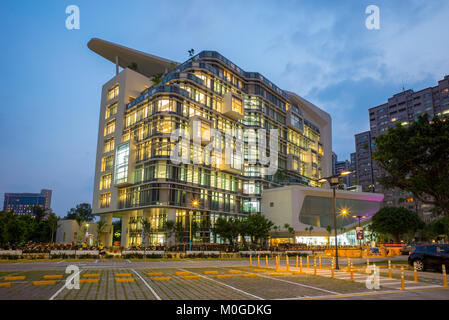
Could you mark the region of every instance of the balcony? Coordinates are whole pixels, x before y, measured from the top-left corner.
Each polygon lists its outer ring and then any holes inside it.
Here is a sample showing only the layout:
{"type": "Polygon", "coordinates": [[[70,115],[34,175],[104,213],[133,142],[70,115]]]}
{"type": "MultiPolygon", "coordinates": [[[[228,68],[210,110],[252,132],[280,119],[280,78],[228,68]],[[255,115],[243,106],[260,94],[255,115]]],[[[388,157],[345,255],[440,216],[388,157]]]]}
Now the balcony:
{"type": "Polygon", "coordinates": [[[223,114],[235,120],[239,120],[243,118],[243,102],[241,98],[237,95],[229,91],[224,95],[223,100],[223,114]]]}

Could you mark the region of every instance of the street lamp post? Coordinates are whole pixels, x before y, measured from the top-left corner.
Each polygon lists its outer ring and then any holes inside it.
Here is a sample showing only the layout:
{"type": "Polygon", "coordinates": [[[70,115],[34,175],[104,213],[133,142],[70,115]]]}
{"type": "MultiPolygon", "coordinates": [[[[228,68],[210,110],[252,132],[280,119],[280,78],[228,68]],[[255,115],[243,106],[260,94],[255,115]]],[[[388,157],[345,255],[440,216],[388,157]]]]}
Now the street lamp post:
{"type": "Polygon", "coordinates": [[[320,179],[319,182],[328,182],[333,190],[333,205],[334,223],[335,245],[335,269],[337,270],[339,269],[338,256],[338,247],[337,232],[338,234],[337,227],[337,218],[336,197],[336,189],[338,186],[340,177],[343,176],[350,174],[353,171],[343,171],[337,175],[333,175],[329,177],[323,178],[320,179]]]}
{"type": "MultiPolygon", "coordinates": [[[[191,251],[192,243],[192,211],[190,211],[189,214],[189,251],[191,251]]],[[[196,199],[192,201],[192,207],[197,208],[199,205],[198,199],[197,201],[196,199]]]]}

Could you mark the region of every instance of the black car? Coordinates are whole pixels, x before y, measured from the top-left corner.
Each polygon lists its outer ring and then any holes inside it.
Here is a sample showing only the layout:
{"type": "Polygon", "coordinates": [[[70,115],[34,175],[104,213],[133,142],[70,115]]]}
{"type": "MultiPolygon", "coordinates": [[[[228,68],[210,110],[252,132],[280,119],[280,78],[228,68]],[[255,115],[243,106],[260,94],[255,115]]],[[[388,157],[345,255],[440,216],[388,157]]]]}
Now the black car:
{"type": "Polygon", "coordinates": [[[416,261],[417,270],[422,271],[428,269],[432,269],[441,270],[443,263],[446,267],[446,271],[449,272],[449,245],[443,244],[434,244],[430,245],[417,245],[413,246],[408,259],[408,263],[412,266],[416,261]]]}

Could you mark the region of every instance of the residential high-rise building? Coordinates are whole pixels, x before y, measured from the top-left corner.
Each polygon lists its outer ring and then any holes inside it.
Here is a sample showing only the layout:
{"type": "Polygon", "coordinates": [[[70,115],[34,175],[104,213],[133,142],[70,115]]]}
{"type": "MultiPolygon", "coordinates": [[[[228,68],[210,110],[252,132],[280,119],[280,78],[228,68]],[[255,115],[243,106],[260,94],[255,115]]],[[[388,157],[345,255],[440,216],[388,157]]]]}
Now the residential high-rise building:
{"type": "MultiPolygon", "coordinates": [[[[176,222],[179,227],[176,241],[188,241],[191,222],[198,226],[192,236],[194,241],[215,242],[219,240],[211,228],[219,216],[241,217],[261,212],[261,196],[264,189],[290,184],[320,187],[319,178],[331,175],[331,119],[328,114],[296,94],[281,89],[257,72],[246,72],[216,51],[202,51],[181,64],[98,39],[91,39],[88,48],[116,64],[116,75],[103,85],[101,100],[93,201],[93,211],[111,227],[112,217],[122,217],[121,245],[125,247],[142,242],[141,216],[151,222],[150,244],[167,242],[164,226],[167,219],[176,222]],[[254,141],[258,142],[256,149],[250,143],[254,141]],[[174,161],[173,155],[180,156],[179,161],[174,161]],[[270,163],[262,162],[263,158],[268,158],[270,163]],[[125,68],[119,73],[119,66],[125,68]],[[272,171],[272,164],[278,170],[272,171]],[[270,151],[264,151],[263,145],[270,151]]],[[[112,245],[112,229],[107,229],[101,239],[107,245],[112,245]]]]}
{"type": "Polygon", "coordinates": [[[355,157],[357,184],[361,186],[364,192],[372,192],[379,191],[375,189],[373,173],[372,156],[372,143],[370,131],[366,131],[355,135],[355,144],[356,148],[355,157]]]}
{"type": "MultiPolygon", "coordinates": [[[[332,154],[332,173],[333,175],[337,175],[344,171],[347,171],[354,170],[356,169],[351,169],[351,163],[347,160],[342,161],[338,161],[338,157],[333,151],[332,154]]],[[[347,175],[341,178],[343,182],[346,186],[351,186],[352,182],[351,179],[351,175],[347,175]]]]}
{"type": "Polygon", "coordinates": [[[51,202],[52,190],[42,189],[40,193],[5,193],[3,210],[6,211],[13,212],[19,215],[33,215],[32,210],[34,206],[40,207],[46,211],[50,210],[51,202]]]}
{"type": "Polygon", "coordinates": [[[398,123],[402,125],[406,126],[411,122],[416,120],[417,116],[427,113],[430,119],[434,116],[441,116],[449,113],[449,75],[446,75],[442,80],[438,81],[438,85],[426,88],[416,92],[410,89],[398,93],[389,98],[386,103],[369,109],[370,131],[355,135],[356,144],[357,164],[357,175],[358,183],[367,187],[373,186],[374,191],[384,193],[385,196],[383,201],[384,205],[392,206],[401,205],[418,211],[423,214],[431,208],[427,205],[417,203],[413,198],[411,194],[397,190],[384,190],[377,180],[382,174],[381,170],[377,167],[376,162],[371,160],[373,152],[376,150],[375,139],[389,128],[398,123]],[[367,148],[363,148],[366,144],[367,148]],[[361,165],[358,161],[362,161],[361,165]]]}

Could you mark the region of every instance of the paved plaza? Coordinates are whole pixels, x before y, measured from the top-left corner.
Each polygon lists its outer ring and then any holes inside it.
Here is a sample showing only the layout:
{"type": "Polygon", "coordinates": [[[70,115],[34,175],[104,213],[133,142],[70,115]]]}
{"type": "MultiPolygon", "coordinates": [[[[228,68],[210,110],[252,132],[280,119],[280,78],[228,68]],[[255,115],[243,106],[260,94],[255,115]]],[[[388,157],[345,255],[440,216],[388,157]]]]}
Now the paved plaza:
{"type": "MultiPolygon", "coordinates": [[[[314,268],[313,259],[310,259],[308,269],[304,258],[302,268],[295,266],[295,259],[290,259],[289,269],[286,268],[285,260],[281,260],[281,266],[275,271],[275,260],[268,260],[268,268],[264,259],[260,259],[260,267],[254,258],[250,267],[248,260],[202,260],[187,259],[183,260],[153,260],[143,261],[121,260],[75,260],[5,262],[0,264],[0,299],[5,300],[21,299],[44,300],[260,300],[279,299],[283,300],[308,299],[449,299],[449,290],[443,286],[441,274],[433,272],[419,272],[419,282],[414,282],[412,270],[405,271],[405,290],[401,290],[400,269],[395,268],[390,279],[386,269],[381,269],[378,289],[369,288],[366,283],[368,275],[363,264],[364,259],[353,259],[354,271],[352,277],[347,268],[347,259],[340,259],[340,270],[335,270],[333,279],[329,259],[322,259],[321,267],[314,268]],[[75,266],[79,269],[80,287],[69,289],[66,285],[66,279],[69,275],[66,271],[67,266],[75,266]]],[[[386,258],[374,258],[370,262],[381,264],[386,258]]]]}

